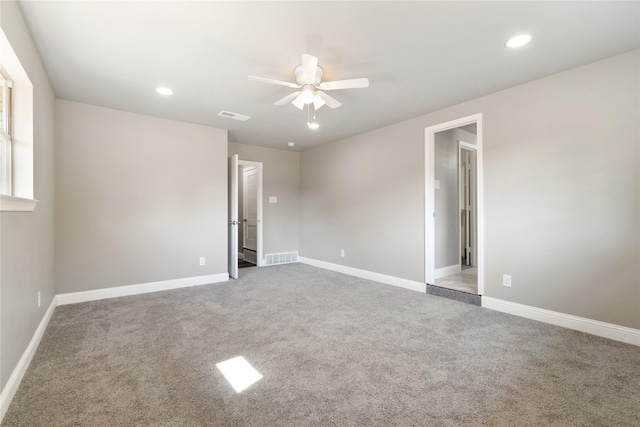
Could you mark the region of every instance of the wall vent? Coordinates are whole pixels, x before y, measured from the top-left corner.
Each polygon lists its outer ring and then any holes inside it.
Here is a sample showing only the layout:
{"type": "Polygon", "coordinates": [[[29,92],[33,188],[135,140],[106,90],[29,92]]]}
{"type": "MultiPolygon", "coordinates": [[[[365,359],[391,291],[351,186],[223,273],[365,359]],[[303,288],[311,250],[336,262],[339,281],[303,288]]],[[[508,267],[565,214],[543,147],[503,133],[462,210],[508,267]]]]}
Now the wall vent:
{"type": "Polygon", "coordinates": [[[218,116],[242,121],[246,121],[251,118],[248,116],[235,113],[226,111],[223,110],[218,113],[218,116]]]}
{"type": "Polygon", "coordinates": [[[271,265],[284,264],[298,262],[298,251],[290,252],[268,254],[266,256],[266,265],[271,265]]]}
{"type": "Polygon", "coordinates": [[[243,250],[244,260],[246,261],[257,265],[257,254],[255,251],[245,248],[243,250]]]}

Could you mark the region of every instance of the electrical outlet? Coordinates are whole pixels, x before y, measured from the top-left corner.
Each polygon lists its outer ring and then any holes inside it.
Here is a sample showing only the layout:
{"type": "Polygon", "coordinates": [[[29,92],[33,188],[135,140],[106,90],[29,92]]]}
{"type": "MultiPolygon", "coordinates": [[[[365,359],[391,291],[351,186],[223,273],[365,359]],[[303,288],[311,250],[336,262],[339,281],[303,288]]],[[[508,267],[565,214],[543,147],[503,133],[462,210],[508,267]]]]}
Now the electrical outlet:
{"type": "Polygon", "coordinates": [[[42,307],[41,306],[41,291],[38,291],[37,296],[37,300],[38,308],[42,307]]]}
{"type": "Polygon", "coordinates": [[[206,261],[205,257],[200,257],[199,260],[199,265],[201,266],[205,266],[206,262],[206,261]]]}
{"type": "Polygon", "coordinates": [[[345,250],[343,249],[340,250],[340,255],[341,257],[345,257],[345,250]]]}
{"type": "Polygon", "coordinates": [[[511,287],[512,279],[511,275],[503,274],[503,286],[507,287],[511,287]]]}

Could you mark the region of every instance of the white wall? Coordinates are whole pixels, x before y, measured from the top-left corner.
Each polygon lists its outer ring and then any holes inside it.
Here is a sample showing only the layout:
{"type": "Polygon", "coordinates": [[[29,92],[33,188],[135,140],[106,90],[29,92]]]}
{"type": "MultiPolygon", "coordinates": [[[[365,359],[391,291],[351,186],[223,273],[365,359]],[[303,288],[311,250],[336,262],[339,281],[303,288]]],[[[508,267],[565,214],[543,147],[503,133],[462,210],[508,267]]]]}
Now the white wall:
{"type": "Polygon", "coordinates": [[[0,386],[4,388],[18,361],[24,352],[54,295],[54,120],[55,98],[42,64],[17,4],[13,1],[0,1],[0,25],[33,85],[33,92],[34,196],[39,202],[34,212],[0,212],[0,386]],[[37,291],[41,291],[43,305],[37,307],[37,291]]]}
{"type": "Polygon", "coordinates": [[[416,281],[424,281],[424,158],[425,127],[482,112],[483,116],[485,228],[485,295],[500,299],[640,329],[639,171],[640,53],[636,50],[354,137],[301,153],[302,224],[301,229],[301,255],[416,281]],[[510,289],[501,285],[502,273],[512,274],[513,285],[510,289]],[[347,248],[347,258],[339,258],[338,249],[347,248]]]}
{"type": "Polygon", "coordinates": [[[58,293],[63,293],[223,273],[227,272],[227,130],[220,129],[125,112],[62,100],[56,101],[56,284],[58,293]],[[199,266],[199,257],[206,257],[206,266],[199,266]]]}

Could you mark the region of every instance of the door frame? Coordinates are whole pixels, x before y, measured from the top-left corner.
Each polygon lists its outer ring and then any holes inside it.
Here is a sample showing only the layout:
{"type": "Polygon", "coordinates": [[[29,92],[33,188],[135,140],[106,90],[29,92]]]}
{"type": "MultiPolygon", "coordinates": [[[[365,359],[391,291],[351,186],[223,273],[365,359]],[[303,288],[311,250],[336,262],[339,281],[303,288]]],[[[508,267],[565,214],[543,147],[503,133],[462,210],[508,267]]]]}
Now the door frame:
{"type": "Polygon", "coordinates": [[[483,138],[482,113],[476,114],[430,126],[425,128],[425,262],[425,283],[433,285],[435,281],[435,193],[434,184],[435,174],[434,153],[436,133],[475,123],[477,125],[476,164],[477,208],[476,216],[477,222],[477,250],[476,257],[478,272],[478,295],[484,295],[484,208],[483,185],[483,138]]]}
{"type": "Polygon", "coordinates": [[[238,166],[244,166],[255,167],[257,171],[257,246],[257,266],[264,266],[265,264],[263,257],[263,163],[261,162],[248,161],[239,159],[238,162],[238,166]]]}

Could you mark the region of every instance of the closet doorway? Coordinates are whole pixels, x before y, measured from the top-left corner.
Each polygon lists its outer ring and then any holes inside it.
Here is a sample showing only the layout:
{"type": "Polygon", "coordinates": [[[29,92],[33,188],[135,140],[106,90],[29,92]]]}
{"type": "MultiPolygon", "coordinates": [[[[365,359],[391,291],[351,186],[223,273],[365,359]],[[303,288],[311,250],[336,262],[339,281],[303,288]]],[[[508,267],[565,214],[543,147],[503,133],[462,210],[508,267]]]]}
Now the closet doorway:
{"type": "Polygon", "coordinates": [[[239,195],[238,199],[239,205],[239,216],[242,218],[239,225],[239,243],[240,245],[238,254],[239,262],[239,268],[248,267],[257,265],[258,235],[258,168],[254,166],[245,165],[239,160],[239,195]]]}
{"type": "Polygon", "coordinates": [[[240,160],[236,154],[229,158],[228,174],[229,178],[229,204],[228,267],[229,277],[238,279],[238,268],[252,265],[263,266],[263,244],[262,240],[263,228],[262,212],[263,186],[263,164],[259,162],[240,160]]]}

